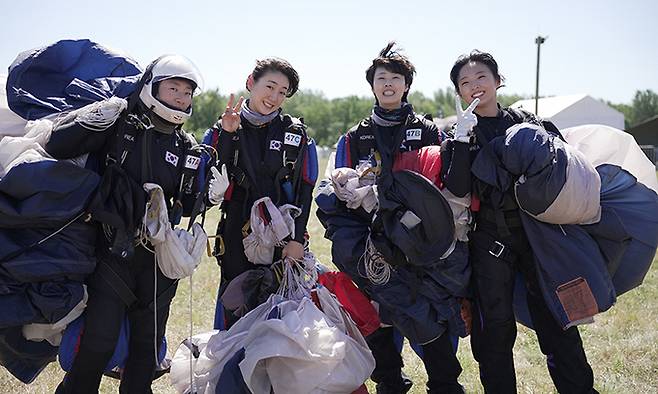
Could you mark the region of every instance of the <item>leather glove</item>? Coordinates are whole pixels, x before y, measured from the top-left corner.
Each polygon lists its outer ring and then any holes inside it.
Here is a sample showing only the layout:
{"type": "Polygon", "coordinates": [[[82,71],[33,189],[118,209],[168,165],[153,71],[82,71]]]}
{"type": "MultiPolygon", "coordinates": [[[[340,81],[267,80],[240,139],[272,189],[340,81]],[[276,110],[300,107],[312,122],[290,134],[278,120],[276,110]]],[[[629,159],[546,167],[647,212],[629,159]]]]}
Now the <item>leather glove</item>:
{"type": "Polygon", "coordinates": [[[225,193],[230,183],[227,170],[225,164],[223,164],[221,170],[221,174],[216,166],[211,167],[212,177],[209,187],[208,194],[208,199],[211,204],[216,205],[222,202],[225,193]]]}
{"type": "Polygon", "coordinates": [[[455,101],[457,120],[454,130],[454,139],[459,142],[469,143],[472,135],[472,130],[477,124],[477,118],[473,111],[479,103],[481,99],[477,98],[464,110],[461,108],[461,99],[459,95],[455,95],[455,101]]]}

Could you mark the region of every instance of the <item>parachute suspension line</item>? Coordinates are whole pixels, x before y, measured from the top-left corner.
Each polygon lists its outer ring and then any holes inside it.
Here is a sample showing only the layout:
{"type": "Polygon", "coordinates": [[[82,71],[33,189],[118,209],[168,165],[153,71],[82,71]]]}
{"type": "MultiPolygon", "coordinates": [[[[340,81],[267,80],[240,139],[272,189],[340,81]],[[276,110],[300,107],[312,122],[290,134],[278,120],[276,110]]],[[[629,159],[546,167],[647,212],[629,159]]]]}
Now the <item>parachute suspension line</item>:
{"type": "Polygon", "coordinates": [[[157,314],[158,310],[157,299],[157,275],[158,267],[157,256],[154,252],[153,257],[154,255],[154,297],[153,301],[154,305],[154,354],[154,360],[156,368],[159,366],[158,347],[158,335],[157,314]]]}
{"type": "MultiPolygon", "coordinates": [[[[137,230],[135,237],[135,246],[141,246],[147,250],[155,255],[155,246],[152,250],[149,246],[148,235],[148,230],[146,226],[147,217],[151,204],[150,199],[146,204],[145,212],[144,217],[140,225],[137,230]]],[[[156,269],[157,267],[157,260],[156,262],[156,269]]]]}
{"type": "Polygon", "coordinates": [[[72,224],[81,217],[87,213],[83,211],[81,212],[58,229],[40,240],[33,243],[27,246],[3,256],[0,256],[0,263],[7,261],[18,256],[32,248],[40,245],[49,239],[53,237],[65,229],[72,224]]]}
{"type": "MultiPolygon", "coordinates": [[[[189,343],[193,344],[192,340],[193,334],[193,296],[192,292],[193,286],[193,271],[189,277],[189,304],[188,308],[189,316],[189,343]]],[[[195,386],[194,377],[193,363],[194,355],[193,347],[190,347],[190,393],[195,394],[197,391],[195,386]]]]}
{"type": "Polygon", "coordinates": [[[366,241],[366,246],[363,255],[359,258],[359,262],[358,266],[360,267],[362,261],[366,273],[361,275],[367,279],[372,283],[376,285],[382,285],[387,283],[390,279],[391,271],[392,267],[389,263],[385,261],[381,253],[377,251],[369,235],[366,241]]]}

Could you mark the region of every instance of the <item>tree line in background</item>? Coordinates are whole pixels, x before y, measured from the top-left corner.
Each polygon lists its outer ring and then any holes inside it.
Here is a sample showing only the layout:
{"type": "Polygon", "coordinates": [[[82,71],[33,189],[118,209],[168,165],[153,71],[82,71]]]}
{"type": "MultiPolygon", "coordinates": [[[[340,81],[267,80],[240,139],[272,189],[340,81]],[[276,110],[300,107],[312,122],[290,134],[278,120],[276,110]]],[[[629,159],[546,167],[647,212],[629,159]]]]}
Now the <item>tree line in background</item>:
{"type": "MultiPolygon", "coordinates": [[[[319,146],[333,146],[341,135],[358,122],[370,114],[374,101],[373,97],[350,96],[332,99],[326,98],[322,92],[307,90],[299,92],[285,103],[283,108],[284,112],[304,119],[310,134],[319,146]]],[[[228,100],[228,95],[223,95],[216,89],[204,92],[195,98],[193,115],[185,124],[186,130],[195,134],[199,141],[206,129],[215,122],[223,111],[228,100]]],[[[453,88],[438,89],[430,98],[419,92],[412,92],[408,98],[417,113],[430,114],[435,118],[444,118],[455,114],[453,88]]],[[[637,91],[631,104],[620,104],[606,103],[625,115],[626,128],[634,126],[658,114],[658,95],[650,90],[637,91]]],[[[500,105],[507,106],[519,100],[529,98],[523,96],[498,94],[500,105]]],[[[248,93],[243,91],[236,94],[247,97],[248,93]]]]}

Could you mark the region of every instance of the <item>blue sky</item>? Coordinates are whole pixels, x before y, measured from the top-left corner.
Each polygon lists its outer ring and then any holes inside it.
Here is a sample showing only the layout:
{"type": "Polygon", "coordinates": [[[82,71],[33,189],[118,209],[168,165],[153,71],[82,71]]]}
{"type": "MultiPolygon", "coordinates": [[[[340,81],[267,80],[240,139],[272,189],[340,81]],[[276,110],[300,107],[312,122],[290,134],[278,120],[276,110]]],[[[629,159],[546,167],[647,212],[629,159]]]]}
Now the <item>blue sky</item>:
{"type": "Polygon", "coordinates": [[[323,1],[282,0],[269,2],[260,0],[236,1],[135,1],[114,0],[105,2],[17,0],[5,3],[0,28],[0,62],[4,71],[19,52],[67,38],[87,38],[127,53],[144,65],[163,53],[180,53],[192,59],[204,74],[207,88],[219,88],[223,94],[240,89],[258,57],[277,56],[288,59],[301,75],[301,88],[321,91],[330,98],[353,94],[371,95],[363,72],[388,40],[397,40],[419,71],[411,89],[430,95],[437,89],[450,86],[449,71],[457,56],[476,48],[493,53],[507,82],[502,93],[534,95],[536,58],[535,36],[549,36],[541,51],[540,95],[588,94],[617,103],[629,103],[637,89],[651,89],[658,93],[658,2],[650,0],[548,1],[412,1],[347,1],[343,0],[323,1]]]}

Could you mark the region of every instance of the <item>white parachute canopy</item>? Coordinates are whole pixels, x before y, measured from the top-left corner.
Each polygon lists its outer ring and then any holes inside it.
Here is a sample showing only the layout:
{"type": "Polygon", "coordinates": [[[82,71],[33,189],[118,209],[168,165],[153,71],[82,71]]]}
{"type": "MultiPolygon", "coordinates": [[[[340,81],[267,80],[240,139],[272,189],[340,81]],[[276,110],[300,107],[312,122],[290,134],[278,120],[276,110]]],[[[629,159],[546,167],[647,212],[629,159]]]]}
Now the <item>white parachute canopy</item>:
{"type": "Polygon", "coordinates": [[[561,131],[568,143],[584,154],[594,167],[604,164],[613,164],[619,166],[636,177],[639,182],[658,193],[658,181],[656,174],[655,164],[650,161],[642,151],[631,134],[609,126],[594,124],[590,124],[562,129],[561,131]]]}
{"type": "Polygon", "coordinates": [[[27,121],[12,111],[8,106],[6,91],[6,87],[7,75],[0,75],[0,141],[5,136],[21,136],[25,133],[24,129],[27,121]]]}
{"type": "Polygon", "coordinates": [[[171,279],[180,279],[191,275],[200,262],[207,243],[207,236],[204,230],[198,223],[194,223],[191,229],[191,233],[179,228],[172,229],[168,217],[167,209],[162,188],[158,184],[146,183],[143,186],[150,196],[143,222],[146,228],[148,240],[154,245],[156,258],[159,268],[165,276],[171,279]]]}

